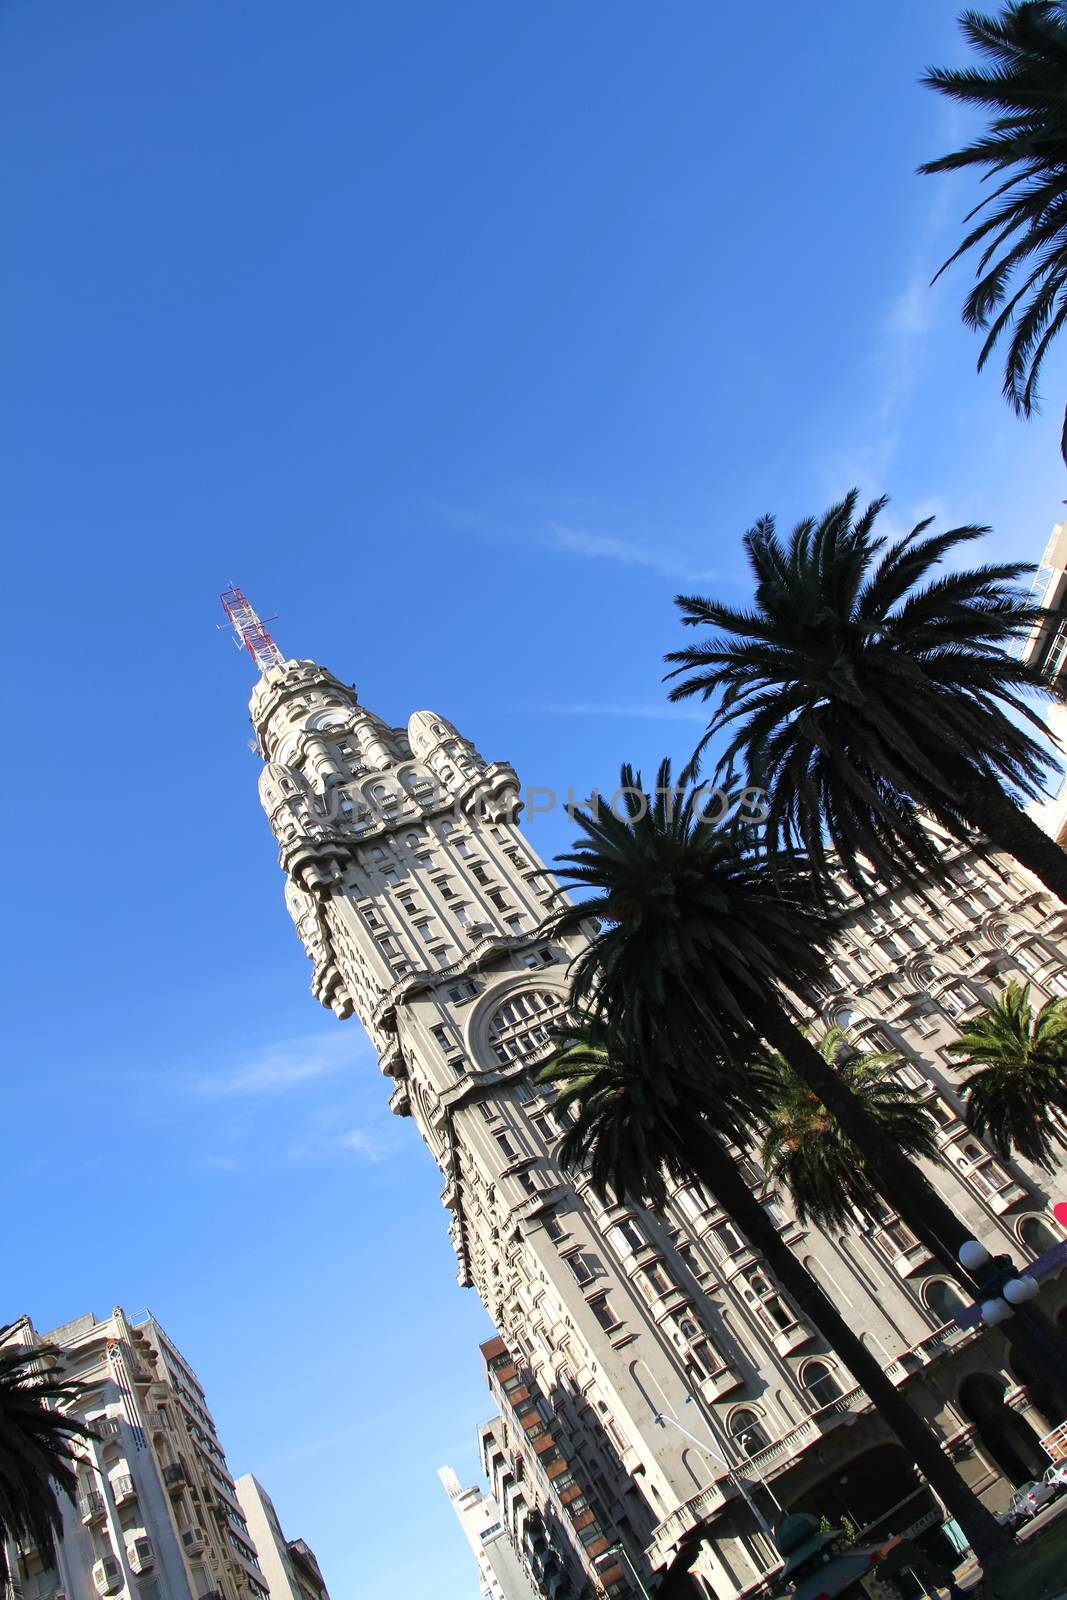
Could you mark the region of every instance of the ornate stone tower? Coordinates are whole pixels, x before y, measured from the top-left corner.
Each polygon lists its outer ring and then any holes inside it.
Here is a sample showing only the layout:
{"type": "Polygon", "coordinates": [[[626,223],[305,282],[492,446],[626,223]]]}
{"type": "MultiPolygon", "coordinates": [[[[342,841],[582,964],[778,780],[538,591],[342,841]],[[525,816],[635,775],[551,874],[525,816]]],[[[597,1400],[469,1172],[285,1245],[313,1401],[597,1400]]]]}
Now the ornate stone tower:
{"type": "MultiPolygon", "coordinates": [[[[261,672],[249,705],[264,768],[259,789],[286,876],[285,900],[312,965],[311,991],[341,1019],[356,1014],[374,1042],[396,1114],[412,1118],[439,1167],[460,1283],[475,1286],[504,1341],[493,1365],[508,1444],[496,1490],[521,1545],[528,1519],[571,1557],[562,1595],[639,1592],[610,1549],[618,1540],[645,1581],[693,1563],[690,1592],[725,1600],[751,1593],[779,1560],[766,1528],[777,1516],[771,1485],[790,1508],[835,1514],[847,1464],[850,1516],[873,1529],[888,1515],[897,1529],[939,1514],[849,1376],[781,1293],[747,1242],[699,1188],[679,1187],[661,1212],[600,1204],[583,1179],[573,1180],[557,1164],[560,1114],[533,1078],[567,994],[567,968],[585,933],[557,943],[538,933],[558,889],[517,825],[518,781],[510,765],[488,762],[443,715],[421,710],[396,729],[362,706],[354,689],[311,661],[285,660],[237,590],[223,600],[261,672]]],[[[898,1217],[837,1240],[801,1228],[762,1170],[747,1162],[750,1181],[813,1274],[843,1303],[901,1386],[909,1385],[977,1487],[998,1493],[1000,1459],[960,1395],[977,1375],[1009,1399],[997,1427],[1029,1406],[1019,1375],[1004,1371],[1000,1335],[962,1335],[953,1322],[959,1299],[898,1217]]],[[[900,963],[876,943],[859,913],[843,934],[841,989],[861,995],[847,1026],[894,1033],[877,1047],[900,1049],[951,1140],[971,1143],[937,1181],[954,1184],[978,1235],[996,1247],[1038,1225],[1045,1203],[1035,1174],[998,1165],[961,1126],[952,1076],[932,1060],[931,1018],[953,1018],[943,973],[925,1006],[895,997],[900,963]]],[[[959,870],[980,880],[1029,949],[1043,918],[1027,880],[978,862],[959,870]]],[[[937,936],[943,970],[972,973],[968,1004],[984,993],[974,938],[980,912],[952,905],[937,936]]],[[[909,944],[935,948],[923,903],[884,911],[909,944]]],[[[1023,1456],[1042,1429],[1038,1418],[1010,1447],[1023,1456]]],[[[1047,941],[1049,970],[1064,971],[1059,935],[1047,941]]]]}

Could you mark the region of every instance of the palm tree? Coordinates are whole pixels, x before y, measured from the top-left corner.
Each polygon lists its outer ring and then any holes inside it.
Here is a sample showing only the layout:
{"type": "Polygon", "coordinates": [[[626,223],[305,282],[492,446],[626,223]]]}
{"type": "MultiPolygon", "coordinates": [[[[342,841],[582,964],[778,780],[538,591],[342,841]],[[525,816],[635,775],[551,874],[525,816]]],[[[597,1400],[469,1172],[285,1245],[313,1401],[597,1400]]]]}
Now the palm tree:
{"type": "MultiPolygon", "coordinates": [[[[883,1131],[846,1081],[808,1040],[796,1019],[802,996],[820,988],[834,925],[826,901],[814,891],[805,856],[788,844],[769,854],[741,823],[713,826],[702,820],[704,789],[690,785],[673,786],[669,762],[661,764],[654,797],[645,795],[639,773],[623,766],[620,792],[609,809],[573,813],[583,835],[570,853],[557,858],[563,879],[589,897],[561,908],[548,921],[547,932],[558,937],[584,924],[600,926],[571,965],[572,1007],[600,1025],[608,1049],[622,1057],[668,1062],[686,1083],[702,1083],[721,1105],[716,1130],[742,1144],[751,1136],[752,1056],[765,1045],[778,1052],[841,1125],[891,1206],[974,1298],[977,1286],[959,1262],[959,1249],[971,1236],[966,1223],[944,1202],[923,1173],[883,1131]]],[[[1032,1307],[1020,1307],[1012,1322],[1012,1336],[1032,1366],[1067,1405],[1062,1348],[1050,1349],[1048,1331],[1036,1326],[1032,1307]]]]}
{"type": "MultiPolygon", "coordinates": [[[[1002,391],[1016,413],[1030,417],[1037,405],[1037,383],[1046,353],[1067,319],[1067,7],[1059,0],[1013,0],[998,17],[967,10],[960,19],[961,30],[989,66],[930,70],[921,81],[970,109],[979,107],[993,114],[989,127],[961,149],[921,166],[922,174],[978,167],[996,186],[964,219],[974,224],[937,276],[970,250],[980,250],[975,285],[963,303],[963,320],[986,334],[977,363],[981,371],[1002,336],[1010,330],[1002,391]]],[[[1060,448],[1067,460],[1067,417],[1060,448]]]]}
{"type": "Polygon", "coordinates": [[[1011,1538],[962,1480],[934,1434],[887,1377],[882,1364],[869,1351],[786,1244],[769,1216],[750,1191],[724,1141],[745,1106],[734,1097],[724,1115],[711,1073],[695,1081],[645,1054],[626,1059],[612,1053],[610,1034],[597,1019],[577,1028],[557,1057],[538,1073],[541,1081],[557,1085],[560,1108],[577,1112],[559,1149],[561,1165],[587,1170],[603,1200],[627,1198],[660,1207],[666,1199],[665,1177],[701,1183],[737,1223],[795,1305],[839,1355],[916,1464],[958,1520],[983,1564],[1010,1548],[1011,1538]]]}
{"type": "Polygon", "coordinates": [[[980,1135],[988,1134],[998,1151],[1006,1157],[1014,1152],[1046,1166],[1052,1166],[1055,1132],[1049,1113],[1052,1107],[1067,1115],[1067,998],[1054,998],[1034,1011],[1029,987],[1011,981],[1000,999],[972,1018],[948,1051],[961,1059],[961,1067],[978,1069],[963,1083],[966,1122],[980,1135]]]}
{"type": "Polygon", "coordinates": [[[0,1326],[0,1583],[7,1581],[5,1540],[15,1540],[48,1556],[63,1527],[58,1492],[73,1499],[77,1488],[77,1477],[70,1445],[73,1438],[92,1436],[88,1425],[61,1409],[77,1391],[42,1363],[58,1358],[60,1353],[54,1345],[26,1345],[9,1341],[15,1325],[0,1326]]]}
{"type": "Polygon", "coordinates": [[[930,832],[926,813],[957,840],[971,842],[976,829],[1023,864],[1067,903],[1067,855],[1025,812],[1014,797],[1034,798],[1051,763],[1035,736],[1049,731],[1022,696],[1049,688],[1037,670],[1008,651],[1045,613],[1023,599],[1015,583],[1027,566],[1008,562],[932,576],[943,558],[988,530],[968,525],[928,536],[929,518],[899,540],[875,535],[874,525],[887,500],[875,500],[858,518],[856,490],[820,517],[801,520],[786,543],[778,539],[773,517],[762,518],[743,540],[757,588],[750,611],[695,596],[676,597],[685,625],[714,627],[712,639],[670,653],[673,701],[699,696],[714,707],[694,762],[714,736],[728,732],[719,771],[747,765],[751,782],[765,786],[769,843],[801,844],[824,883],[840,871],[863,893],[874,879],[914,878],[942,862],[945,850],[930,832]]]}
{"type": "MultiPolygon", "coordinates": [[[[879,1184],[851,1138],[779,1052],[770,1052],[753,1063],[753,1073],[765,1100],[759,1158],[769,1175],[785,1183],[800,1220],[828,1229],[854,1226],[859,1215],[877,1220],[882,1212],[879,1184]]],[[[815,1045],[825,1062],[839,1074],[884,1135],[911,1159],[939,1160],[938,1127],[915,1090],[904,1085],[896,1075],[902,1060],[896,1053],[852,1052],[845,1029],[834,1025],[815,1045]]]]}

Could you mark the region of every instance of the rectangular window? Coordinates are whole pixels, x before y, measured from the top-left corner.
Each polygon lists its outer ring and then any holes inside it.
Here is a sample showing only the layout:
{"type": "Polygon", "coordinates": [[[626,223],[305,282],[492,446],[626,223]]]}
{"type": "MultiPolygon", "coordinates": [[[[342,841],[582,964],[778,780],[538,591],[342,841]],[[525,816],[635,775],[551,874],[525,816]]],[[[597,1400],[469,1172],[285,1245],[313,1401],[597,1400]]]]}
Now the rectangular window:
{"type": "Polygon", "coordinates": [[[493,905],[499,910],[504,910],[508,909],[508,903],[502,891],[498,889],[493,889],[489,891],[488,898],[493,905]]]}
{"type": "Polygon", "coordinates": [[[611,1306],[607,1295],[601,1295],[589,1301],[589,1305],[600,1327],[606,1331],[614,1329],[618,1324],[618,1320],[611,1306]]]}
{"type": "Polygon", "coordinates": [[[543,1422],[539,1421],[530,1427],[524,1430],[528,1441],[534,1441],[545,1436],[548,1431],[543,1422]]]}
{"type": "Polygon", "coordinates": [[[439,1046],[444,1050],[451,1048],[452,1044],[452,1038],[449,1030],[446,1026],[438,1024],[432,1027],[431,1032],[434,1039],[439,1046]]]}
{"type": "Polygon", "coordinates": [[[489,1121],[493,1120],[497,1114],[493,1106],[488,1102],[483,1100],[478,1102],[478,1110],[484,1120],[489,1121]]]}
{"type": "Polygon", "coordinates": [[[435,880],[435,886],[443,898],[450,899],[455,897],[455,892],[447,879],[442,878],[435,880]]]}
{"type": "Polygon", "coordinates": [[[390,885],[396,885],[399,881],[399,875],[396,869],[391,867],[382,870],[382,878],[390,885]]]}
{"type": "Polygon", "coordinates": [[[578,1536],[581,1543],[587,1547],[603,1537],[603,1533],[599,1523],[594,1521],[578,1531],[578,1536]]]}
{"type": "Polygon", "coordinates": [[[558,1242],[565,1237],[564,1227],[555,1213],[548,1213],[543,1220],[544,1231],[552,1242],[558,1242]]]}
{"type": "Polygon", "coordinates": [[[432,941],[434,937],[431,924],[427,921],[415,923],[415,929],[419,936],[424,942],[428,943],[432,941]]]}
{"type": "Polygon", "coordinates": [[[513,1142],[507,1132],[499,1131],[494,1136],[504,1156],[509,1159],[517,1159],[518,1153],[513,1142]]]}
{"type": "Polygon", "coordinates": [[[676,1198],[681,1210],[692,1220],[696,1220],[703,1216],[709,1208],[707,1199],[703,1192],[694,1186],[688,1186],[680,1190],[676,1198]]]}
{"type": "Polygon", "coordinates": [[[367,926],[373,929],[382,926],[382,921],[375,910],[368,908],[361,913],[367,926]]]}
{"type": "Polygon", "coordinates": [[[575,1252],[564,1257],[567,1267],[578,1284],[584,1286],[593,1281],[594,1273],[580,1252],[575,1252]]]}
{"type": "Polygon", "coordinates": [[[523,932],[523,925],[521,917],[513,915],[505,919],[507,928],[513,934],[518,935],[523,932]]]}
{"type": "Polygon", "coordinates": [[[669,1293],[672,1287],[672,1282],[662,1263],[657,1261],[650,1264],[639,1272],[636,1279],[637,1284],[646,1299],[651,1300],[669,1293]]]}
{"type": "Polygon", "coordinates": [[[516,1375],[503,1381],[501,1387],[504,1392],[509,1395],[521,1388],[526,1388],[525,1380],[521,1375],[517,1374],[516,1375]]]}
{"type": "Polygon", "coordinates": [[[647,1242],[633,1218],[627,1218],[611,1230],[610,1237],[616,1248],[624,1255],[640,1251],[645,1248],[647,1242]]]}

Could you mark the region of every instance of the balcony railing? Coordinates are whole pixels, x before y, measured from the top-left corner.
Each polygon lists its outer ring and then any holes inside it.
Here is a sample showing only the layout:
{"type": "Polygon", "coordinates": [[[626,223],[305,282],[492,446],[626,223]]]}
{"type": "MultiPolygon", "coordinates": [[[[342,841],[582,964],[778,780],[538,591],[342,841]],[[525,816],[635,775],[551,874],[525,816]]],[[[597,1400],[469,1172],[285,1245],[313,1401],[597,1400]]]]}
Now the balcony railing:
{"type": "Polygon", "coordinates": [[[111,1487],[116,1504],[120,1505],[131,1499],[136,1497],[136,1488],[132,1477],[128,1475],[119,1475],[111,1480],[111,1487]]]}
{"type": "Polygon", "coordinates": [[[90,1492],[83,1495],[79,1501],[79,1514],[83,1522],[88,1523],[103,1517],[106,1509],[103,1497],[99,1492],[90,1492]]]}
{"type": "Polygon", "coordinates": [[[185,1486],[187,1480],[184,1466],[179,1463],[164,1465],[162,1474],[164,1482],[172,1492],[179,1491],[185,1486]]]}
{"type": "Polygon", "coordinates": [[[726,1495],[718,1482],[701,1491],[675,1510],[655,1528],[652,1539],[647,1551],[648,1558],[653,1567],[659,1567],[667,1557],[672,1547],[694,1526],[720,1509],[725,1503],[726,1495]]]}

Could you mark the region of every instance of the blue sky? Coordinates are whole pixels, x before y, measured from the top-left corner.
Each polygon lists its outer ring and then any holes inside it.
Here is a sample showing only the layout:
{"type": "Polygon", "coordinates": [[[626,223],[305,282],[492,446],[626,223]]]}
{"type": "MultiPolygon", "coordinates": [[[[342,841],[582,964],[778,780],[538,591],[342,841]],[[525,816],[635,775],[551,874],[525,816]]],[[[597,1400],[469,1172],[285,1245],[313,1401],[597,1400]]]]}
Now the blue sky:
{"type": "MultiPolygon", "coordinates": [[[[473,1294],[456,1288],[436,1172],[409,1124],[392,1119],[369,1046],[311,1000],[247,746],[251,665],[219,631],[218,591],[234,579],[267,614],[285,651],[321,659],[390,720],[435,707],[532,785],[610,785],[620,762],[687,754],[699,724],[664,708],[659,657],[678,638],[670,597],[679,586],[743,597],[738,536],[768,509],[788,524],[846,491],[890,492],[897,526],[924,515],[994,524],[989,549],[1037,557],[1065,494],[1056,420],[1066,390],[1063,342],[1047,366],[1048,417],[1027,427],[1010,416],[957,316],[966,273],[926,286],[956,238],[969,181],[912,176],[961,131],[949,110],[915,84],[923,65],[959,55],[951,3],[716,6],[331,0],[297,8],[274,0],[6,0],[0,7],[4,474],[7,824],[5,1202],[22,1235],[7,1247],[4,1312],[50,1326],[88,1309],[150,1306],[202,1374],[235,1472],[256,1471],[288,1526],[318,1549],[335,1600],[476,1600],[476,1573],[434,1475],[442,1461],[475,1475],[474,1426],[488,1408],[475,1348],[489,1326],[473,1294]]],[[[569,838],[559,812],[530,826],[546,855],[569,838]]]]}

